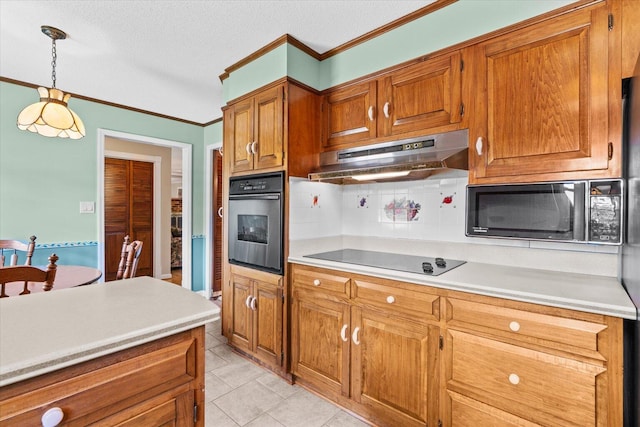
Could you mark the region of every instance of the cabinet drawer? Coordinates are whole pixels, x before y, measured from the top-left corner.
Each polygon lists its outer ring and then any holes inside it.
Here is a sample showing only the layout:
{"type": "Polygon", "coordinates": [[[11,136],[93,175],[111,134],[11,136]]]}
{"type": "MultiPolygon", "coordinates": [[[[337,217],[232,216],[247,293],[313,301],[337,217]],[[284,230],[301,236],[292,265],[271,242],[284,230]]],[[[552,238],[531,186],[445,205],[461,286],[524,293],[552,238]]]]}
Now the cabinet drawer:
{"type": "Polygon", "coordinates": [[[360,278],[353,279],[351,296],[353,300],[358,303],[374,305],[394,313],[404,313],[413,317],[417,317],[438,321],[440,318],[440,310],[439,308],[440,300],[439,296],[420,291],[419,289],[413,290],[404,288],[405,284],[399,284],[393,287],[392,282],[376,283],[360,278]]]}
{"type": "Polygon", "coordinates": [[[457,331],[451,331],[448,340],[450,369],[447,376],[447,389],[451,391],[465,394],[489,405],[543,425],[573,425],[578,426],[595,425],[596,415],[596,377],[606,371],[604,367],[529,349],[457,331]]]}
{"type": "Polygon", "coordinates": [[[87,425],[157,395],[173,390],[182,393],[189,390],[189,383],[197,378],[196,359],[196,339],[185,339],[145,353],[139,353],[133,357],[125,357],[129,350],[110,356],[105,356],[109,361],[105,362],[100,358],[87,363],[79,375],[65,375],[65,370],[51,373],[35,380],[33,388],[27,390],[19,383],[6,387],[9,395],[12,386],[20,393],[8,396],[3,393],[0,409],[0,425],[40,425],[42,414],[51,407],[59,407],[64,411],[64,425],[87,425]]]}
{"type": "Polygon", "coordinates": [[[339,272],[325,269],[320,269],[297,265],[293,265],[292,272],[292,279],[293,287],[318,290],[335,294],[339,296],[348,298],[350,294],[350,278],[343,275],[339,272]]]}
{"type": "Polygon", "coordinates": [[[509,413],[487,405],[454,392],[449,392],[448,397],[450,401],[450,426],[463,427],[491,426],[512,427],[527,426],[532,425],[525,420],[509,413]]]}
{"type": "Polygon", "coordinates": [[[568,346],[577,347],[593,352],[592,357],[601,358],[594,353],[598,351],[598,334],[607,327],[603,324],[538,313],[474,302],[450,298],[448,308],[449,326],[456,327],[460,326],[521,340],[533,341],[542,345],[550,345],[563,347],[568,346]]]}

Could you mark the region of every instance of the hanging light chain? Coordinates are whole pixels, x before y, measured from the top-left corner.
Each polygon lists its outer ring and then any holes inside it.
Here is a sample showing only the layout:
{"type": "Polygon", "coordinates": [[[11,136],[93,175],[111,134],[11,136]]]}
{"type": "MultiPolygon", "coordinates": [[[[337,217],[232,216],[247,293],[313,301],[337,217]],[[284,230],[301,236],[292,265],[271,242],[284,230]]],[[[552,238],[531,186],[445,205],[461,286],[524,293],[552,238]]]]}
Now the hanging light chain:
{"type": "Polygon", "coordinates": [[[52,38],[52,63],[51,61],[52,69],[52,76],[51,74],[53,84],[52,85],[53,88],[57,87],[56,86],[56,62],[57,58],[56,45],[56,38],[52,38]]]}

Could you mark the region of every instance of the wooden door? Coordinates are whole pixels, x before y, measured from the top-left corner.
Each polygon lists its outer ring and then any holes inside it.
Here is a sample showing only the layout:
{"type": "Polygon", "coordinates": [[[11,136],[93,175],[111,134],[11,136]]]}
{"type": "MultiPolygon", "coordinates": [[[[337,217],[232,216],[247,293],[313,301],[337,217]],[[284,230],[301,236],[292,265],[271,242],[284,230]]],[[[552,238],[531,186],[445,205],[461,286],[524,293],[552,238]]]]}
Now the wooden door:
{"type": "Polygon", "coordinates": [[[364,405],[374,408],[377,415],[391,425],[416,426],[437,425],[438,415],[438,379],[439,327],[416,323],[387,314],[354,306],[352,310],[352,325],[353,331],[351,350],[351,393],[354,400],[364,405]]]}
{"type": "Polygon", "coordinates": [[[254,127],[254,114],[253,99],[248,100],[241,101],[231,106],[225,111],[224,120],[224,131],[225,147],[231,148],[226,152],[230,157],[231,173],[253,170],[253,156],[251,153],[251,144],[254,140],[253,125],[254,127]]]}
{"type": "Polygon", "coordinates": [[[252,141],[251,149],[253,157],[253,169],[260,169],[283,166],[283,161],[284,117],[283,113],[284,109],[283,96],[284,87],[281,85],[274,88],[266,90],[255,96],[255,116],[254,129],[255,145],[252,141]]]}
{"type": "Polygon", "coordinates": [[[229,296],[231,300],[231,312],[227,315],[231,317],[228,323],[229,330],[227,336],[231,345],[247,352],[251,351],[252,344],[251,340],[252,318],[252,312],[250,306],[253,288],[252,282],[249,278],[235,274],[231,274],[231,290],[232,294],[229,296]]]}
{"type": "Polygon", "coordinates": [[[106,281],[115,280],[123,242],[125,236],[129,235],[131,240],[140,240],[144,242],[144,248],[141,255],[137,271],[138,276],[146,275],[153,276],[153,163],[110,158],[105,158],[104,188],[105,192],[105,272],[104,276],[106,281]]]}
{"type": "Polygon", "coordinates": [[[378,97],[378,136],[398,135],[407,133],[418,134],[427,133],[435,128],[447,126],[461,121],[461,95],[462,85],[461,56],[459,52],[410,66],[381,79],[378,97]]]}
{"type": "Polygon", "coordinates": [[[476,108],[470,128],[470,183],[501,182],[526,182],[568,178],[595,177],[594,171],[600,170],[600,177],[617,171],[608,172],[609,155],[608,118],[608,17],[606,4],[599,7],[585,9],[493,39],[479,45],[476,51],[476,108]]]}
{"type": "Polygon", "coordinates": [[[213,226],[212,252],[213,257],[211,270],[212,296],[217,297],[221,295],[222,287],[222,271],[223,267],[222,248],[223,235],[222,230],[222,209],[224,196],[223,193],[223,166],[222,155],[219,150],[214,150],[213,152],[212,197],[212,208],[213,216],[212,220],[213,226]]]}
{"type": "Polygon", "coordinates": [[[377,96],[377,84],[375,80],[336,90],[324,96],[322,109],[323,119],[323,145],[328,151],[337,149],[338,147],[345,146],[375,138],[377,134],[376,119],[378,114],[376,110],[377,96]]]}
{"type": "Polygon", "coordinates": [[[292,372],[297,376],[314,385],[329,396],[349,396],[349,359],[350,337],[350,307],[348,303],[335,301],[315,292],[296,290],[294,294],[291,319],[292,341],[291,348],[292,356],[292,372]]]}
{"type": "Polygon", "coordinates": [[[253,350],[258,358],[266,362],[272,366],[281,366],[283,357],[282,332],[283,295],[281,287],[268,283],[259,281],[255,281],[253,295],[255,299],[252,308],[255,308],[253,314],[253,350]]]}

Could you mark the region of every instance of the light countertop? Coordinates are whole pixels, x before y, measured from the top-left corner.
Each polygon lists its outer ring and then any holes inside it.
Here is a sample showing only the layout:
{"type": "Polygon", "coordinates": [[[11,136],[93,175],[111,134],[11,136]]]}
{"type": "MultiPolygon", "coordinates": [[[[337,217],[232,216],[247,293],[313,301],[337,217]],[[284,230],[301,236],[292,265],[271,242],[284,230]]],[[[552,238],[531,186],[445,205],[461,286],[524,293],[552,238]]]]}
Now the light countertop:
{"type": "Polygon", "coordinates": [[[615,277],[602,276],[490,264],[474,262],[468,262],[447,272],[437,276],[429,276],[425,274],[411,273],[304,257],[301,253],[289,257],[288,261],[292,263],[332,269],[419,284],[440,288],[466,292],[587,312],[601,314],[628,319],[636,319],[636,309],[622,285],[615,277]]]}
{"type": "Polygon", "coordinates": [[[219,319],[220,315],[219,307],[197,294],[165,281],[148,277],[139,277],[132,279],[110,282],[23,296],[0,299],[0,387],[36,376],[194,328],[219,319]]]}

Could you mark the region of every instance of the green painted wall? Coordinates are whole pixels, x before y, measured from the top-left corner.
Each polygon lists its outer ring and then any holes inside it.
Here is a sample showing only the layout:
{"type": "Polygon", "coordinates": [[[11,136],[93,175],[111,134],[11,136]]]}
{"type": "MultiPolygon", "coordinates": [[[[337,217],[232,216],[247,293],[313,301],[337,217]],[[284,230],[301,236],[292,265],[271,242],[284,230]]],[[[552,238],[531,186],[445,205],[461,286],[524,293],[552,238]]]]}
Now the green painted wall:
{"type": "Polygon", "coordinates": [[[100,232],[97,214],[79,214],[79,201],[98,201],[97,174],[98,155],[97,150],[97,133],[99,128],[193,144],[193,234],[204,234],[204,167],[203,150],[204,128],[110,106],[72,98],[69,105],[83,120],[87,131],[86,136],[79,140],[68,140],[48,138],[28,132],[18,130],[15,124],[18,113],[27,105],[37,101],[37,92],[33,89],[0,81],[0,237],[7,239],[27,240],[30,235],[38,236],[37,243],[52,251],[63,246],[68,254],[63,264],[81,263],[85,265],[90,264],[87,253],[92,252],[93,266],[97,265],[96,244],[100,232]]]}
{"type": "Polygon", "coordinates": [[[458,0],[457,2],[423,17],[413,21],[323,61],[317,61],[293,46],[283,45],[235,71],[223,83],[225,100],[231,100],[287,75],[318,90],[322,90],[436,51],[564,6],[576,0],[458,0]]]}

